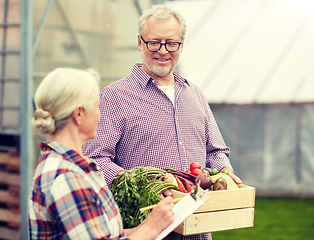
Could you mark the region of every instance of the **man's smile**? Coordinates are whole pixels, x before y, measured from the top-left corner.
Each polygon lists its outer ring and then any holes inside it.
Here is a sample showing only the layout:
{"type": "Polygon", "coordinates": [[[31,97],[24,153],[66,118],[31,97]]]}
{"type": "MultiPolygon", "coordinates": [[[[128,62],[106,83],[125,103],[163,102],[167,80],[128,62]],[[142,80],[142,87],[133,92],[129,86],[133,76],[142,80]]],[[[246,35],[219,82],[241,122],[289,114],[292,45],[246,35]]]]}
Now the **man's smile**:
{"type": "Polygon", "coordinates": [[[156,60],[160,62],[166,62],[171,60],[169,59],[155,58],[154,58],[156,60]]]}

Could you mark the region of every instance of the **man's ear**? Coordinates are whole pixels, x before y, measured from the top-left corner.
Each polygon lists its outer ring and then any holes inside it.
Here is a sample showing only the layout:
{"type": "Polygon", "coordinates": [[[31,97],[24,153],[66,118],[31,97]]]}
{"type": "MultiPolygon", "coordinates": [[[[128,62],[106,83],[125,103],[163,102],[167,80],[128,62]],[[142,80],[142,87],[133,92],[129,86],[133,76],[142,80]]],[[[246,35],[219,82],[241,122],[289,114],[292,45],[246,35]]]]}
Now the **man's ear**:
{"type": "Polygon", "coordinates": [[[142,42],[139,34],[138,36],[138,50],[141,51],[142,42]]]}
{"type": "Polygon", "coordinates": [[[186,39],[183,39],[180,49],[180,53],[181,52],[183,51],[184,41],[186,39]]]}

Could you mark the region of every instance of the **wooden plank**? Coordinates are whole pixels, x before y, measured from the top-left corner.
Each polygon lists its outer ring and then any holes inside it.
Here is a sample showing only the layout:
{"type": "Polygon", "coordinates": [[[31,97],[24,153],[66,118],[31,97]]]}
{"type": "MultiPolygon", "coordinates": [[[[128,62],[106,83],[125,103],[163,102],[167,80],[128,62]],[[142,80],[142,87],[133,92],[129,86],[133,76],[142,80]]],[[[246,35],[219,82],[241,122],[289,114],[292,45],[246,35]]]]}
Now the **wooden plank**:
{"type": "Polygon", "coordinates": [[[213,232],[236,229],[244,228],[253,227],[254,223],[254,208],[244,208],[242,209],[228,210],[222,211],[201,213],[193,214],[184,221],[181,225],[177,227],[174,231],[181,234],[185,236],[188,235],[192,235],[213,232]]]}
{"type": "Polygon", "coordinates": [[[19,171],[20,167],[20,160],[19,153],[17,152],[13,152],[13,151],[11,152],[0,152],[0,165],[2,165],[6,166],[7,170],[12,171],[19,171]]]}
{"type": "MultiPolygon", "coordinates": [[[[202,212],[222,210],[241,208],[254,207],[255,205],[255,189],[256,188],[241,184],[238,189],[229,190],[215,191],[209,191],[204,198],[205,204],[199,208],[196,212],[202,212]]],[[[187,194],[175,190],[171,190],[174,198],[183,197],[187,194]]]]}
{"type": "Polygon", "coordinates": [[[5,165],[15,166],[18,167],[20,166],[20,159],[19,154],[20,153],[11,151],[9,152],[0,152],[0,164],[5,165]]]}
{"type": "Polygon", "coordinates": [[[0,177],[0,182],[1,184],[5,184],[15,186],[20,186],[20,175],[17,173],[13,173],[1,172],[0,177]]]}
{"type": "Polygon", "coordinates": [[[6,222],[11,226],[15,227],[19,227],[20,225],[21,217],[19,212],[12,211],[7,209],[4,209],[0,208],[0,221],[6,222]]]}
{"type": "Polygon", "coordinates": [[[2,237],[5,237],[5,239],[10,240],[14,240],[21,239],[21,235],[20,230],[4,227],[1,227],[0,225],[0,232],[2,237]]]}
{"type": "MultiPolygon", "coordinates": [[[[252,227],[254,222],[255,191],[255,188],[240,183],[239,189],[215,191],[209,191],[203,198],[205,204],[178,226],[174,231],[183,235],[190,235],[235,229],[252,227]]],[[[174,198],[183,197],[187,194],[185,194],[171,189],[174,198]]]]}
{"type": "Polygon", "coordinates": [[[0,203],[4,203],[12,205],[19,205],[19,197],[17,196],[12,195],[10,192],[11,191],[5,190],[0,190],[0,203]]]}
{"type": "Polygon", "coordinates": [[[8,189],[7,189],[10,195],[13,196],[18,197],[19,199],[20,195],[20,186],[8,186],[8,189]]]}
{"type": "Polygon", "coordinates": [[[3,162],[7,157],[8,153],[6,152],[0,152],[0,161],[3,162]]]}

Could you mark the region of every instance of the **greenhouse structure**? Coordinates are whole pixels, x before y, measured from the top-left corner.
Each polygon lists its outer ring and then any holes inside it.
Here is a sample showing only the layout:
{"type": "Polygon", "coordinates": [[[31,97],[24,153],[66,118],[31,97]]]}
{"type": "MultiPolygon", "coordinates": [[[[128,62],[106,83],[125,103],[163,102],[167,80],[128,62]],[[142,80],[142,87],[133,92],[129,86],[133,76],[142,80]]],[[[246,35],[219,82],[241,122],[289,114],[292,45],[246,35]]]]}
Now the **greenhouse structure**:
{"type": "Polygon", "coordinates": [[[32,129],[31,121],[35,108],[33,99],[34,93],[39,83],[49,72],[58,67],[71,67],[85,69],[92,67],[101,74],[101,88],[129,74],[134,64],[143,61],[137,46],[137,23],[142,11],[154,4],[163,3],[180,11],[186,19],[187,27],[187,34],[183,44],[183,50],[176,68],[187,80],[193,82],[201,88],[207,99],[226,143],[231,150],[230,161],[236,173],[246,185],[256,187],[256,196],[276,197],[280,196],[301,198],[314,196],[314,92],[314,2],[309,0],[125,0],[0,0],[0,115],[0,231],[4,239],[28,239],[28,197],[39,151],[38,143],[44,139],[32,129]]]}

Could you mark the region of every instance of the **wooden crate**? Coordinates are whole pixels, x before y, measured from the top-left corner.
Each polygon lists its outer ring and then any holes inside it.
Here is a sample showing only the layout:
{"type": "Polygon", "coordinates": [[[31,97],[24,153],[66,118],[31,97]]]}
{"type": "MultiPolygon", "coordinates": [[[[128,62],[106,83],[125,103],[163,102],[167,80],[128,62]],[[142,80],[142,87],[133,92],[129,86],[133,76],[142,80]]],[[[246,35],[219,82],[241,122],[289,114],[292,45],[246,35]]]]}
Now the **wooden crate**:
{"type": "MultiPolygon", "coordinates": [[[[205,204],[198,209],[195,213],[190,216],[174,230],[176,232],[185,236],[213,232],[236,229],[243,228],[253,227],[254,223],[255,190],[255,188],[243,184],[239,184],[239,189],[216,191],[209,191],[204,198],[205,204]]],[[[174,198],[182,197],[186,194],[173,190],[172,191],[174,198]]]]}
{"type": "Polygon", "coordinates": [[[20,239],[20,224],[21,220],[20,207],[20,174],[19,170],[20,164],[20,160],[19,153],[14,151],[2,151],[0,154],[0,225],[1,239],[6,239],[11,240],[20,239]]]}

